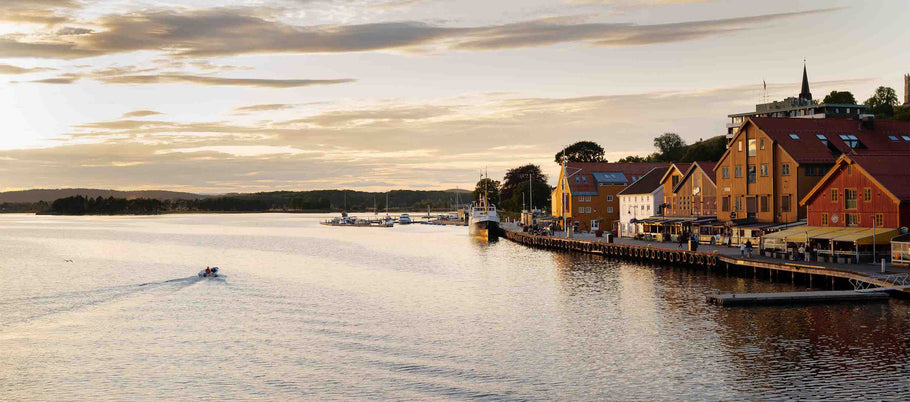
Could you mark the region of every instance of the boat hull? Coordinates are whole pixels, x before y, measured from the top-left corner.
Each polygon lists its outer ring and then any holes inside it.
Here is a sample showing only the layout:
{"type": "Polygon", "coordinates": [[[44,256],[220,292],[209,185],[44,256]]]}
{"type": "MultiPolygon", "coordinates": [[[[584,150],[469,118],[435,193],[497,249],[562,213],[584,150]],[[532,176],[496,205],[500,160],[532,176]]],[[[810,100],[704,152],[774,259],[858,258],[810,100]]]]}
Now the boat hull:
{"type": "Polygon", "coordinates": [[[498,239],[500,230],[498,222],[489,220],[483,221],[472,222],[469,226],[469,234],[479,239],[489,241],[494,241],[498,239]]]}

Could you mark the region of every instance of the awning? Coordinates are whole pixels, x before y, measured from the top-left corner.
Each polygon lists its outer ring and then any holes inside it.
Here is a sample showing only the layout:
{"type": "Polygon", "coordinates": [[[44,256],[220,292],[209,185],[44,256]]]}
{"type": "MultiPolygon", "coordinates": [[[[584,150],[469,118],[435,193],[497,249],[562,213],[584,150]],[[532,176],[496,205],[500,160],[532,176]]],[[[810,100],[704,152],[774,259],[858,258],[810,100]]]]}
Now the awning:
{"type": "Polygon", "coordinates": [[[775,240],[783,242],[806,242],[810,238],[823,238],[818,236],[820,236],[826,233],[838,231],[843,228],[827,227],[821,227],[799,226],[801,227],[792,228],[764,235],[763,240],[775,240]]]}
{"type": "Polygon", "coordinates": [[[853,227],[851,228],[841,228],[837,231],[817,236],[810,236],[810,238],[827,240],[837,242],[848,242],[857,245],[869,245],[873,244],[873,236],[875,244],[880,244],[885,245],[889,244],[892,238],[900,234],[899,230],[887,228],[876,228],[873,235],[873,228],[853,227]]]}

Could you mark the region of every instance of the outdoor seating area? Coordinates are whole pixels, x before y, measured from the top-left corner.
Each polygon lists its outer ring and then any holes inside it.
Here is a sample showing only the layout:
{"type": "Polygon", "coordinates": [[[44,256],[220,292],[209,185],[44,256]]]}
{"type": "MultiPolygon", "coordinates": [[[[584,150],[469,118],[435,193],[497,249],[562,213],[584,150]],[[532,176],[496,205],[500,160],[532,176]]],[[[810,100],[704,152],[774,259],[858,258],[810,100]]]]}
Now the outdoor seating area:
{"type": "Polygon", "coordinates": [[[761,248],[765,257],[799,260],[804,260],[824,262],[847,264],[867,262],[887,257],[890,252],[892,238],[899,235],[899,230],[890,228],[842,227],[817,227],[803,226],[765,235],[762,239],[761,248]],[[798,252],[800,248],[804,250],[803,254],[798,252]]]}

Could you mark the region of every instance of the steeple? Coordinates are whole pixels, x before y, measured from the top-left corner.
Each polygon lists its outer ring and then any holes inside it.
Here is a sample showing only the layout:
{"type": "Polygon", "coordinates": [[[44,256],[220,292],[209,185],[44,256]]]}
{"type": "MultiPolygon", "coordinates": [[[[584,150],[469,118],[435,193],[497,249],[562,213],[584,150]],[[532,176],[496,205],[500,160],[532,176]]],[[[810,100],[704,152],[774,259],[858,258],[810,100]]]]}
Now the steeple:
{"type": "Polygon", "coordinates": [[[804,62],[804,66],[801,91],[799,95],[799,99],[807,104],[812,103],[812,96],[810,91],[809,86],[805,61],[804,62]]]}

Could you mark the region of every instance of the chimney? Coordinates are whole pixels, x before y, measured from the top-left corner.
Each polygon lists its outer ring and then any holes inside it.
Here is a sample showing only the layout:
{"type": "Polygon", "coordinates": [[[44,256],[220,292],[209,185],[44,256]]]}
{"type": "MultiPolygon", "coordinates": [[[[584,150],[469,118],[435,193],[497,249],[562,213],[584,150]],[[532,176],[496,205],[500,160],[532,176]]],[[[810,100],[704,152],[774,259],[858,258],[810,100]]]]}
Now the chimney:
{"type": "Polygon", "coordinates": [[[904,105],[910,105],[910,74],[905,74],[904,79],[904,93],[905,91],[904,100],[904,105]]]}

